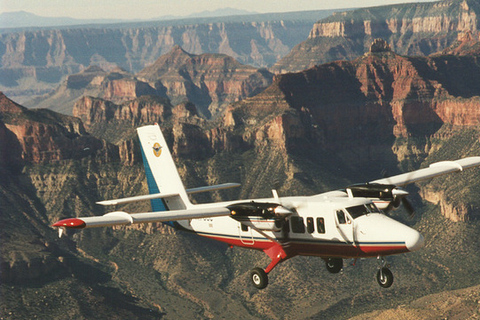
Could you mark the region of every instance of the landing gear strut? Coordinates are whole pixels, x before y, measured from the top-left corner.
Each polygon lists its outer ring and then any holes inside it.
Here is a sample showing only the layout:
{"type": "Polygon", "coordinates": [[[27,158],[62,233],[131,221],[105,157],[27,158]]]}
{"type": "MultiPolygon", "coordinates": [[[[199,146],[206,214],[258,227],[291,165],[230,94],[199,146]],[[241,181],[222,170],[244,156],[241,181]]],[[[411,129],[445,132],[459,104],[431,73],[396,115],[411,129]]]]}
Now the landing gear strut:
{"type": "Polygon", "coordinates": [[[393,283],[394,278],[392,273],[388,267],[386,262],[384,258],[382,257],[378,257],[377,260],[379,261],[380,265],[379,269],[377,272],[377,276],[376,274],[377,281],[381,287],[385,288],[389,288],[393,283]]]}
{"type": "Polygon", "coordinates": [[[268,273],[273,270],[274,267],[279,263],[289,258],[282,246],[280,244],[272,246],[272,247],[263,251],[272,259],[269,265],[264,269],[257,267],[250,271],[250,278],[254,286],[258,289],[264,289],[268,284],[268,273]]]}

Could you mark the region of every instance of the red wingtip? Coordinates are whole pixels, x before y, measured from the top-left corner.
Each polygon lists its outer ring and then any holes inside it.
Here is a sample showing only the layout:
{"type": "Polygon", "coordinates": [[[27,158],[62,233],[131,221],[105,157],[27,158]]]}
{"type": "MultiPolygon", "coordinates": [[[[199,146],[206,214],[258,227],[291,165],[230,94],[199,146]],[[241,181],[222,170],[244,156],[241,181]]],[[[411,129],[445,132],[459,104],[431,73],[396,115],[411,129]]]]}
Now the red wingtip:
{"type": "Polygon", "coordinates": [[[62,220],[61,220],[57,222],[52,225],[53,227],[57,227],[76,228],[83,228],[87,225],[86,224],[83,220],[76,218],[70,218],[62,220]]]}

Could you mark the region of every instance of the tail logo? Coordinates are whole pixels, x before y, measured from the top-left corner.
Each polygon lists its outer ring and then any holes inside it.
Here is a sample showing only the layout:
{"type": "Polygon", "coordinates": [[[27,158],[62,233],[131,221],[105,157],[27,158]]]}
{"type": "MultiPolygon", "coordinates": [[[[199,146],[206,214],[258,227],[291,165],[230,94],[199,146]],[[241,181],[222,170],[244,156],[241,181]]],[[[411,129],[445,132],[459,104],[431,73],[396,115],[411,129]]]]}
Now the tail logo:
{"type": "Polygon", "coordinates": [[[158,142],[156,142],[153,146],[153,150],[154,154],[156,157],[160,157],[162,150],[162,148],[158,142]]]}

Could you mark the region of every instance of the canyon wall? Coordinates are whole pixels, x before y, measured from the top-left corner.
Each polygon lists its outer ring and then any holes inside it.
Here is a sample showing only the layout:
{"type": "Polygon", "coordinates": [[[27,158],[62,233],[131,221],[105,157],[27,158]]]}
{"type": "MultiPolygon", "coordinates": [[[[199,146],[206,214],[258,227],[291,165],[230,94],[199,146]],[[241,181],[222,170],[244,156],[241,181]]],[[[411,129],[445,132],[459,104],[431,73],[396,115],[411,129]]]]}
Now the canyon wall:
{"type": "Polygon", "coordinates": [[[77,28],[43,29],[35,31],[7,32],[0,34],[0,90],[17,101],[24,102],[34,97],[52,91],[67,75],[77,73],[92,65],[96,65],[108,71],[118,66],[132,73],[137,72],[154,62],[158,57],[170,51],[177,44],[192,54],[213,53],[221,53],[229,55],[244,64],[251,64],[261,68],[272,65],[279,59],[288,53],[299,40],[307,37],[314,20],[307,18],[305,19],[268,21],[262,22],[225,22],[167,26],[151,24],[146,27],[125,26],[121,25],[102,28],[91,27],[77,28]]]}
{"type": "Polygon", "coordinates": [[[438,2],[405,4],[361,9],[335,14],[319,21],[314,25],[307,40],[299,44],[286,56],[279,61],[272,69],[277,73],[289,71],[299,71],[328,61],[346,59],[351,60],[363,54],[375,38],[384,38],[396,53],[403,55],[427,55],[442,51],[451,45],[460,37],[467,33],[477,34],[479,27],[479,20],[480,6],[476,0],[448,0],[438,2]]]}

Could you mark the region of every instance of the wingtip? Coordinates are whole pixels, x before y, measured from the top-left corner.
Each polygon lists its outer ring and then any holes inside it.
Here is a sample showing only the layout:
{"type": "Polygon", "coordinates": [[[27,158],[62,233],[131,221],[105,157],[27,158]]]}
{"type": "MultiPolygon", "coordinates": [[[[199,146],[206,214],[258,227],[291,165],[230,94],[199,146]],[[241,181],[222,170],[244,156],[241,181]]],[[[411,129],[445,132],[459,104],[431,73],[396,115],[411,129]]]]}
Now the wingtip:
{"type": "Polygon", "coordinates": [[[69,219],[64,219],[57,222],[52,225],[53,227],[62,228],[60,227],[69,228],[84,228],[86,225],[85,221],[82,220],[77,218],[67,218],[69,219]]]}

